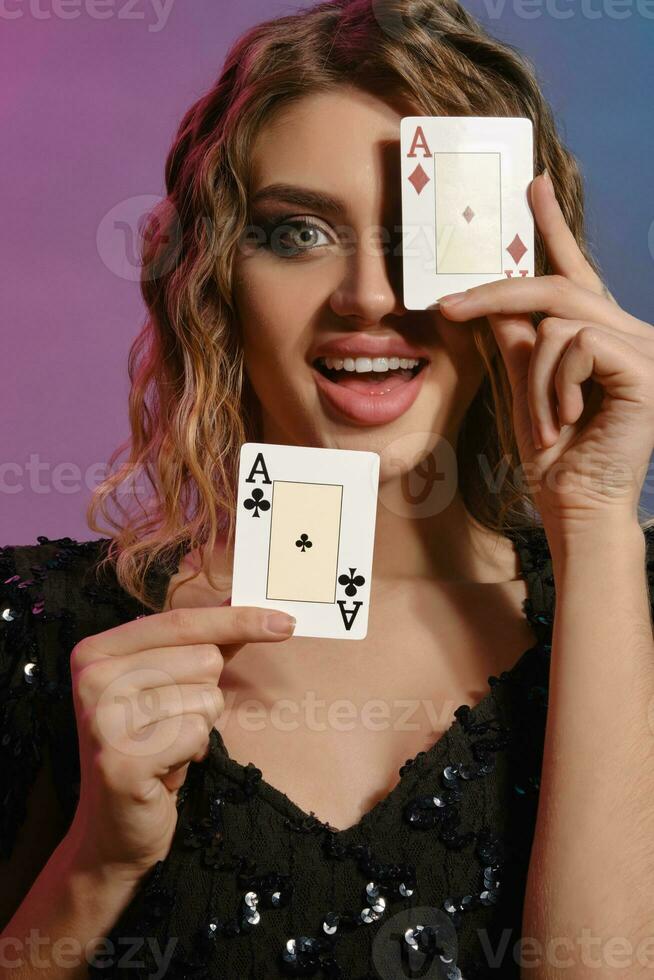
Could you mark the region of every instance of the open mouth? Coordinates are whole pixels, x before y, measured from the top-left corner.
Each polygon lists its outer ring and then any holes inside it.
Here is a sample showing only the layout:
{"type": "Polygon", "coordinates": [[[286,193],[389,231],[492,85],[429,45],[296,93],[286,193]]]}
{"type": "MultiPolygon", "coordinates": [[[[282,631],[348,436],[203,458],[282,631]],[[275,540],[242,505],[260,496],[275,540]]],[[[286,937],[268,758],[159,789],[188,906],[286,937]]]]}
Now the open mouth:
{"type": "Polygon", "coordinates": [[[344,366],[344,359],[319,357],[312,364],[319,373],[333,383],[346,388],[366,394],[382,394],[409,382],[423,370],[428,362],[425,358],[389,358],[379,359],[389,366],[378,370],[362,370],[363,364],[371,363],[371,359],[358,359],[358,365],[354,359],[348,359],[350,368],[344,366]]]}
{"type": "Polygon", "coordinates": [[[394,421],[408,411],[417,398],[427,375],[426,367],[430,364],[427,358],[403,358],[390,356],[377,358],[361,357],[322,357],[314,359],[312,367],[322,406],[333,419],[366,426],[386,424],[394,421]]]}

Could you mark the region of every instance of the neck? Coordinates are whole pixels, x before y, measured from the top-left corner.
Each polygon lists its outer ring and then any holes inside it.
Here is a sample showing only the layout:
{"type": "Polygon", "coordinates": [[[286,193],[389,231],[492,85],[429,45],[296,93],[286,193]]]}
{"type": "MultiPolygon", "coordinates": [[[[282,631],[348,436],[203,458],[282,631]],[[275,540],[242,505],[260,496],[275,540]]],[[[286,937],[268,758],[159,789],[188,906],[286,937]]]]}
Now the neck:
{"type": "Polygon", "coordinates": [[[395,581],[419,577],[452,582],[504,582],[518,577],[519,566],[512,543],[508,538],[490,531],[474,519],[466,508],[458,491],[447,506],[436,513],[415,517],[413,512],[420,509],[407,502],[404,480],[386,481],[380,488],[375,529],[375,547],[373,563],[373,577],[377,580],[395,581]]]}
{"type": "MultiPolygon", "coordinates": [[[[458,489],[452,494],[452,481],[442,476],[450,471],[448,460],[435,451],[412,471],[384,478],[384,458],[381,469],[376,519],[372,575],[376,581],[391,586],[416,578],[455,583],[490,583],[511,581],[519,577],[520,564],[512,543],[509,539],[485,528],[468,511],[458,489]]],[[[267,420],[264,442],[286,442],[284,434],[276,429],[271,420],[267,420]]],[[[450,433],[450,445],[456,445],[455,433],[450,433]]]]}

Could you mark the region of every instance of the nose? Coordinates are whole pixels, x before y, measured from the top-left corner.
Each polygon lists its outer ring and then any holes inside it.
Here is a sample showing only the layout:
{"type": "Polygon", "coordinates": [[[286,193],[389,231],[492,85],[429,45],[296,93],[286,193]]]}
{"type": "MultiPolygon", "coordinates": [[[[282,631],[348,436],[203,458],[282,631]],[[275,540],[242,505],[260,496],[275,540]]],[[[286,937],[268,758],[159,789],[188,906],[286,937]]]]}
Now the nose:
{"type": "Polygon", "coordinates": [[[347,258],[343,276],[331,294],[330,305],[336,315],[345,319],[350,318],[356,321],[358,326],[375,325],[384,317],[392,315],[401,316],[406,313],[401,294],[401,260],[394,256],[395,245],[377,234],[359,242],[352,255],[347,258]]]}

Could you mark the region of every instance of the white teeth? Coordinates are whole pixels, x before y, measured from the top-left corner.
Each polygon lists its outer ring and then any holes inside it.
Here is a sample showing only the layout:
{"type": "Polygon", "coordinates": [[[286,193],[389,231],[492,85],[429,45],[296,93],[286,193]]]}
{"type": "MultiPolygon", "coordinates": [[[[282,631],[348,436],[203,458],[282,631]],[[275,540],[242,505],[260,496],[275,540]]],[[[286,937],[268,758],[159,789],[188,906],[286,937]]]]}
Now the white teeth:
{"type": "Polygon", "coordinates": [[[337,358],[325,357],[318,360],[328,368],[362,373],[371,371],[382,372],[399,368],[411,369],[419,365],[419,359],[391,357],[377,357],[373,358],[363,357],[355,357],[337,358]]]}

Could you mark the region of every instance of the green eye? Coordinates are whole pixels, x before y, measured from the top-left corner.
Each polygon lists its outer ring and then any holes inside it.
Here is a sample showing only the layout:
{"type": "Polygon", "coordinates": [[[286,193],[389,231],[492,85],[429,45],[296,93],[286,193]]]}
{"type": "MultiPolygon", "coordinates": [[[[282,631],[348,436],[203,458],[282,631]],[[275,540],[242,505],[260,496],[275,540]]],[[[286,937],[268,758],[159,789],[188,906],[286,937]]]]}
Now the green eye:
{"type": "Polygon", "coordinates": [[[286,258],[293,258],[302,254],[331,243],[326,231],[322,227],[307,219],[300,219],[264,222],[265,239],[264,247],[279,257],[286,258]],[[326,241],[320,241],[321,234],[326,241]]]}

